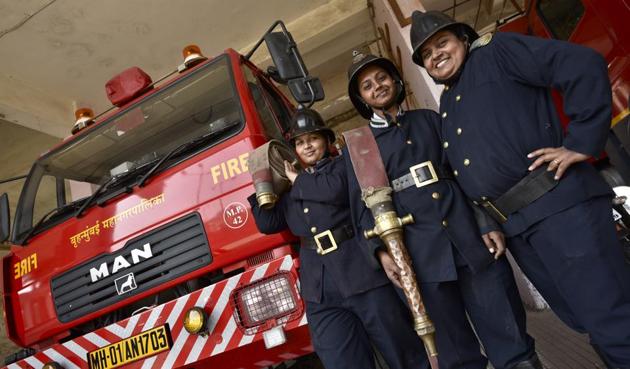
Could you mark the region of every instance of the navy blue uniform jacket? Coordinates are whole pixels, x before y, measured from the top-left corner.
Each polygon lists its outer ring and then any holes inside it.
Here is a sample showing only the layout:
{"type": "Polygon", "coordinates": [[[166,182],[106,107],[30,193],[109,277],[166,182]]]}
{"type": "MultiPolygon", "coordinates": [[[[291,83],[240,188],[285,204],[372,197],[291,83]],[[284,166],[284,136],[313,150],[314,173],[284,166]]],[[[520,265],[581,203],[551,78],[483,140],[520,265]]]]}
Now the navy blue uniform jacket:
{"type": "MultiPolygon", "coordinates": [[[[414,264],[417,277],[422,282],[434,282],[457,280],[457,266],[452,245],[457,249],[465,262],[474,272],[482,269],[492,262],[492,258],[482,241],[478,225],[466,198],[453,180],[441,180],[433,184],[418,188],[413,186],[393,194],[393,200],[399,217],[412,213],[415,223],[404,227],[406,245],[414,264]]],[[[408,173],[411,166],[430,160],[435,165],[443,165],[443,159],[439,129],[440,119],[436,112],[428,110],[416,110],[407,112],[398,117],[398,123],[385,128],[370,128],[376,140],[390,181],[408,173]]],[[[343,155],[347,160],[352,206],[360,233],[374,225],[373,217],[360,198],[360,188],[350,162],[348,154],[346,150],[343,155]]],[[[374,251],[383,244],[378,240],[371,240],[366,248],[370,257],[374,259],[374,251]]]]}
{"type": "MultiPolygon", "coordinates": [[[[284,230],[288,227],[294,235],[301,237],[311,237],[315,234],[344,225],[352,226],[349,204],[346,171],[342,158],[326,158],[315,164],[313,173],[303,172],[298,175],[290,191],[282,195],[275,207],[269,210],[259,208],[254,195],[249,197],[251,207],[258,229],[263,233],[270,234],[284,230]]],[[[306,301],[320,303],[322,296],[322,273],[327,273],[337,282],[337,286],[345,298],[390,283],[383,271],[367,267],[365,253],[359,250],[359,243],[356,238],[338,244],[339,249],[325,255],[318,255],[314,249],[300,248],[300,276],[301,294],[306,301]]]]}
{"type": "MultiPolygon", "coordinates": [[[[508,33],[497,33],[488,44],[471,51],[458,79],[445,89],[441,97],[440,111],[445,152],[460,185],[469,198],[479,200],[483,198],[494,199],[503,194],[525,176],[533,160],[526,155],[539,148],[563,146],[571,150],[597,157],[603,150],[611,120],[611,93],[605,60],[593,50],[566,42],[548,40],[508,33]],[[567,132],[563,133],[561,124],[550,93],[552,86],[563,94],[564,110],[570,119],[567,132]]],[[[571,166],[554,189],[528,206],[511,215],[503,228],[507,236],[516,235],[546,217],[593,197],[611,194],[611,190],[590,164],[583,162],[571,166]]]]}

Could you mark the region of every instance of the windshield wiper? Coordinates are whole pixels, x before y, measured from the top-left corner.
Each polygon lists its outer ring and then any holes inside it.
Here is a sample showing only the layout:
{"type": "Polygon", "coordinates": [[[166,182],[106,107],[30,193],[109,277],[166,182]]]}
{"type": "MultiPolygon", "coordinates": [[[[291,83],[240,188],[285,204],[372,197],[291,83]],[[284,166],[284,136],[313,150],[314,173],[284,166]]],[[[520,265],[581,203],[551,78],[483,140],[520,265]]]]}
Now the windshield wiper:
{"type": "Polygon", "coordinates": [[[231,124],[225,126],[219,129],[205,134],[201,136],[199,136],[176,147],[164,155],[149,171],[144,174],[138,183],[138,187],[144,187],[146,182],[168,159],[173,157],[176,154],[184,150],[195,146],[208,139],[226,131],[230,129],[239,123],[238,121],[231,124]]]}
{"type": "Polygon", "coordinates": [[[43,216],[40,219],[26,234],[22,239],[20,244],[25,244],[31,236],[33,236],[36,231],[39,230],[44,223],[55,215],[59,215],[64,213],[71,209],[75,209],[82,202],[78,201],[75,201],[53,209],[48,212],[43,216]]]}
{"type": "Polygon", "coordinates": [[[152,163],[146,163],[127,172],[111,177],[106,181],[100,185],[75,213],[73,217],[80,218],[83,212],[93,203],[96,198],[100,195],[111,185],[118,182],[124,178],[128,178],[132,174],[136,173],[142,170],[146,169],[147,165],[152,163]]]}
{"type": "Polygon", "coordinates": [[[147,180],[162,166],[164,162],[178,153],[184,150],[197,145],[202,142],[237,125],[240,121],[221,127],[223,128],[204,134],[206,135],[199,136],[176,147],[163,156],[159,160],[147,163],[128,172],[110,178],[98,187],[94,193],[89,197],[77,211],[74,216],[78,218],[82,215],[86,208],[90,206],[98,196],[102,194],[109,186],[117,182],[123,178],[127,178],[132,174],[145,169],[150,166],[150,168],[140,179],[137,183],[137,187],[143,187],[147,180]]]}
{"type": "Polygon", "coordinates": [[[91,205],[95,198],[108,186],[112,183],[113,183],[119,178],[115,176],[112,176],[105,182],[100,185],[92,194],[82,205],[76,212],[73,217],[79,218],[83,215],[82,214],[89,205],[91,205]]]}
{"type": "MultiPolygon", "coordinates": [[[[84,211],[93,203],[95,199],[105,191],[111,185],[125,178],[129,178],[129,176],[142,170],[146,170],[147,166],[152,164],[155,160],[151,161],[124,173],[111,177],[97,188],[87,200],[81,206],[74,215],[75,218],[80,218],[84,211]]],[[[130,191],[131,187],[128,188],[130,191]]]]}

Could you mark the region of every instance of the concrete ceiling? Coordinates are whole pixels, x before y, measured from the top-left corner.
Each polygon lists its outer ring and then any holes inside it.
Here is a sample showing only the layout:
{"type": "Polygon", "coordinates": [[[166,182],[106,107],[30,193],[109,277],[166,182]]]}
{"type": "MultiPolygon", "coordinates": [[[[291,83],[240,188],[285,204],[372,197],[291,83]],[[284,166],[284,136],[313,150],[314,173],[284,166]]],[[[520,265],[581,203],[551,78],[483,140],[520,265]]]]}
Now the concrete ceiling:
{"type": "Polygon", "coordinates": [[[181,48],[192,43],[199,45],[207,56],[216,55],[228,47],[244,51],[255,42],[276,19],[283,19],[300,44],[307,63],[311,60],[315,63],[311,68],[316,73],[319,66],[328,77],[338,72],[330,65],[338,65],[343,70],[347,64],[327,63],[373,37],[366,0],[241,0],[235,1],[213,0],[186,0],[182,1],[150,0],[127,1],[123,0],[98,1],[94,0],[0,0],[0,48],[3,56],[0,60],[0,118],[57,137],[66,137],[73,122],[73,112],[77,106],[90,106],[98,113],[109,106],[103,86],[114,75],[131,66],[139,66],[155,79],[171,71],[182,61],[181,48]],[[360,31],[340,42],[339,36],[348,35],[354,28],[360,31]]]}
{"type": "MultiPolygon", "coordinates": [[[[0,119],[60,138],[67,136],[74,120],[73,113],[77,107],[90,107],[98,113],[108,108],[104,85],[111,77],[131,66],[139,66],[156,80],[174,69],[182,61],[181,52],[183,46],[194,43],[201,47],[206,56],[216,55],[229,47],[245,52],[255,43],[273,21],[283,19],[296,40],[311,73],[323,79],[328,100],[317,106],[327,118],[351,108],[344,95],[346,81],[340,80],[351,60],[351,50],[371,43],[376,39],[368,4],[375,0],[182,0],[107,0],[0,0],[0,103],[0,119]]],[[[410,7],[441,10],[482,27],[485,16],[526,0],[395,0],[410,7]]],[[[266,53],[258,53],[253,60],[264,65],[268,63],[266,53]]]]}

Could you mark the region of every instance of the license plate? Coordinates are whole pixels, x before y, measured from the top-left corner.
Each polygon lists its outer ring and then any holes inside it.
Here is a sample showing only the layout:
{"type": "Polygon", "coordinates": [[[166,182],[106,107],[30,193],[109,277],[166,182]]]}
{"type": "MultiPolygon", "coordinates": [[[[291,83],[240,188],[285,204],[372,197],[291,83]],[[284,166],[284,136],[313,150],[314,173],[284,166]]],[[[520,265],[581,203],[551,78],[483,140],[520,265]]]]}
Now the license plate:
{"type": "Polygon", "coordinates": [[[168,325],[163,325],[138,334],[88,353],[88,365],[90,369],[113,369],[144,358],[155,355],[161,352],[169,350],[172,345],[172,341],[168,325]]]}

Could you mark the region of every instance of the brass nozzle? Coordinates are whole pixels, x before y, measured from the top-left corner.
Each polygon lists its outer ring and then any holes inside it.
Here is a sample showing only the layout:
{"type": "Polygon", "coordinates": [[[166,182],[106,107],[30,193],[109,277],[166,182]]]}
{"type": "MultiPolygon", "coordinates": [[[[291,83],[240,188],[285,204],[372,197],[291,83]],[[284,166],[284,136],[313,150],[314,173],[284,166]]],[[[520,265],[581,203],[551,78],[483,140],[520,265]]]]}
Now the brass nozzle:
{"type": "Polygon", "coordinates": [[[427,352],[431,356],[436,356],[438,355],[434,337],[435,331],[435,326],[426,313],[418,316],[414,318],[414,329],[418,335],[422,340],[427,352]]]}
{"type": "Polygon", "coordinates": [[[375,216],[375,225],[373,229],[365,230],[364,233],[364,238],[369,239],[378,236],[383,237],[393,232],[401,231],[403,225],[410,224],[414,222],[413,217],[411,214],[406,215],[400,219],[394,211],[386,211],[386,212],[379,214],[375,216]]]}
{"type": "Polygon", "coordinates": [[[421,340],[422,340],[428,355],[433,357],[438,356],[437,348],[436,347],[434,333],[428,333],[430,334],[420,335],[421,340]]]}
{"type": "Polygon", "coordinates": [[[407,214],[401,218],[401,222],[403,226],[404,225],[413,224],[414,223],[414,219],[412,214],[407,214]]]}
{"type": "Polygon", "coordinates": [[[366,239],[370,239],[375,237],[378,236],[374,229],[364,230],[364,238],[366,239]]]}
{"type": "Polygon", "coordinates": [[[257,194],[256,198],[260,207],[263,209],[270,209],[274,206],[278,199],[278,198],[275,194],[268,192],[262,192],[264,193],[257,194]]]}

